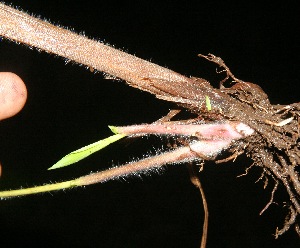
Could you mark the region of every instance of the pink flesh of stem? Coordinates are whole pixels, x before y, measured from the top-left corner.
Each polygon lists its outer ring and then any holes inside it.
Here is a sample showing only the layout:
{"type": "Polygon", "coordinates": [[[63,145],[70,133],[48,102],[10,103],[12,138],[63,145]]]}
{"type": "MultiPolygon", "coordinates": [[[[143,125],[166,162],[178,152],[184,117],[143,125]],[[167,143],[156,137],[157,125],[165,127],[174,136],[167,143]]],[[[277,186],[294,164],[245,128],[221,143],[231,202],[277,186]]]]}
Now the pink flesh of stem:
{"type": "Polygon", "coordinates": [[[120,127],[114,127],[117,132],[122,134],[131,135],[145,135],[149,134],[166,135],[173,135],[194,136],[200,139],[215,140],[228,140],[244,138],[246,136],[253,134],[254,130],[242,123],[236,122],[221,123],[211,124],[172,124],[172,122],[168,122],[160,124],[149,124],[135,125],[120,127]]]}

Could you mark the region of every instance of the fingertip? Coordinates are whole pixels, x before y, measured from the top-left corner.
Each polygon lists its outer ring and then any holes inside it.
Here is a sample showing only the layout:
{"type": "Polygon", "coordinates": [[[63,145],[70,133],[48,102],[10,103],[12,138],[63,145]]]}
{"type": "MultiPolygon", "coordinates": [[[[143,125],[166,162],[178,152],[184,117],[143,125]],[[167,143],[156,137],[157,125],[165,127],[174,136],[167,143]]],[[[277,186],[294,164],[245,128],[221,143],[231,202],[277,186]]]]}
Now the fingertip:
{"type": "Polygon", "coordinates": [[[8,118],[15,115],[16,114],[24,107],[27,97],[27,90],[25,85],[22,79],[17,75],[13,73],[9,72],[0,72],[0,120],[8,118]]]}

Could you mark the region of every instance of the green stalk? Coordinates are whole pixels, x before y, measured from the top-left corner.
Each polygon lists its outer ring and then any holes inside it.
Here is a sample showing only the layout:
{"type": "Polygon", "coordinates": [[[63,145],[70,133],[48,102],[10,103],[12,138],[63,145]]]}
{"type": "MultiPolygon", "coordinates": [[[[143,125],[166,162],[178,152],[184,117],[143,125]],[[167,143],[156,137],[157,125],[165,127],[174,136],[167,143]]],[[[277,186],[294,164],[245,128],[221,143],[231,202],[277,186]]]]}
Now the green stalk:
{"type": "Polygon", "coordinates": [[[63,182],[52,184],[47,184],[45,185],[28,188],[22,189],[12,190],[4,191],[0,192],[0,198],[6,198],[34,194],[40,193],[53,191],[57,190],[70,188],[78,186],[80,186],[80,180],[78,179],[80,178],[72,180],[63,182]]]}

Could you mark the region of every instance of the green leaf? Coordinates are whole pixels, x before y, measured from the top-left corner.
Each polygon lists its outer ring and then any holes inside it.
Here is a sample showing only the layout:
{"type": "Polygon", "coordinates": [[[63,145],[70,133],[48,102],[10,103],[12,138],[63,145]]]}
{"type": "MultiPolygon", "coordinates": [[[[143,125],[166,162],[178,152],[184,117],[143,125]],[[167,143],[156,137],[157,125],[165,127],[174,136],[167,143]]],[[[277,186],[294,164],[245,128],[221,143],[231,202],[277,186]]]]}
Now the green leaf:
{"type": "Polygon", "coordinates": [[[119,134],[118,129],[118,127],[109,125],[108,127],[109,127],[111,131],[115,134],[119,134]]]}
{"type": "Polygon", "coordinates": [[[120,134],[116,134],[104,139],[103,139],[99,141],[83,147],[77,150],[70,153],[64,157],[47,170],[50,170],[55,169],[67,166],[75,163],[83,159],[100,150],[104,148],[110,144],[115,142],[121,139],[127,135],[120,134]]]}
{"type": "Polygon", "coordinates": [[[206,97],[206,106],[208,111],[211,111],[212,107],[211,108],[211,103],[209,98],[206,94],[205,99],[206,97]]]}

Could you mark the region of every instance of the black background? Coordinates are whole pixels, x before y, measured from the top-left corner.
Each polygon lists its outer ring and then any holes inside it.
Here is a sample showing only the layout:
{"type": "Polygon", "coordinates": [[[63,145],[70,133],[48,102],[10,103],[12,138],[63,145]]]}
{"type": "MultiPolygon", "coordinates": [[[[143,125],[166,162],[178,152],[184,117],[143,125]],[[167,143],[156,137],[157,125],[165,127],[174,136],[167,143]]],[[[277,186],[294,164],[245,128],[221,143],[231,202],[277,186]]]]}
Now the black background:
{"type": "MultiPolygon", "coordinates": [[[[188,1],[182,2],[165,1],[158,4],[147,1],[128,2],[110,1],[20,1],[15,0],[12,4],[48,20],[101,40],[188,76],[196,76],[208,79],[216,87],[221,77],[215,73],[215,65],[197,57],[198,53],[212,53],[223,58],[232,71],[238,78],[259,84],[268,94],[272,103],[286,104],[299,101],[299,28],[300,18],[298,6],[290,4],[255,4],[248,2],[232,4],[197,1],[197,5],[188,1]]],[[[0,123],[0,157],[3,172],[0,182],[1,189],[16,188],[43,184],[52,181],[60,181],[73,178],[141,157],[149,151],[153,153],[161,146],[161,141],[153,138],[115,144],[76,165],[56,171],[46,171],[48,167],[69,152],[110,135],[107,125],[123,125],[152,122],[165,115],[175,105],[158,100],[154,96],[129,87],[124,83],[104,79],[101,73],[93,74],[83,67],[70,63],[66,65],[63,59],[3,40],[0,44],[0,71],[13,71],[25,81],[28,88],[28,101],[23,111],[16,116],[0,123]]],[[[191,184],[184,165],[171,165],[163,173],[111,182],[63,192],[23,197],[0,202],[0,247],[198,247],[201,237],[203,214],[201,199],[198,192],[191,184]]],[[[273,182],[264,190],[262,181],[255,184],[261,173],[255,169],[245,177],[237,178],[251,163],[250,159],[241,156],[236,162],[218,165],[209,162],[200,176],[205,189],[210,211],[208,247],[299,247],[299,240],[293,230],[276,240],[273,235],[277,226],[281,227],[286,213],[282,205],[273,205],[260,217],[259,212],[269,200],[273,182]]],[[[284,197],[284,191],[279,190],[276,199],[280,204],[284,197]]]]}

